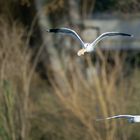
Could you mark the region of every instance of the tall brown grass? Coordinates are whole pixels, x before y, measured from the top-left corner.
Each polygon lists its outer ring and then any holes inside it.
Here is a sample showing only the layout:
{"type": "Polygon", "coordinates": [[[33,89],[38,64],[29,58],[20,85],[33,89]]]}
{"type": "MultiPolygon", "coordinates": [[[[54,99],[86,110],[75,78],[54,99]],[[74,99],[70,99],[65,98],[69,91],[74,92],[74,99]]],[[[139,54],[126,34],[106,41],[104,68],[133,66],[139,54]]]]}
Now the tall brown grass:
{"type": "Polygon", "coordinates": [[[0,94],[1,111],[0,115],[2,135],[2,139],[9,140],[24,139],[22,140],[27,139],[29,126],[28,124],[29,104],[29,100],[30,84],[34,69],[34,67],[31,67],[31,53],[25,44],[25,28],[17,22],[14,22],[10,25],[6,19],[0,19],[0,94]]]}
{"type": "MultiPolygon", "coordinates": [[[[91,139],[101,140],[102,139],[111,140],[117,138],[118,130],[121,135],[122,139],[127,139],[129,135],[124,134],[118,127],[123,129],[124,125],[123,121],[111,121],[95,122],[96,118],[102,118],[118,114],[122,114],[127,113],[126,109],[127,105],[127,101],[125,101],[125,97],[131,88],[126,88],[127,84],[123,76],[123,62],[124,58],[119,56],[121,55],[119,53],[115,53],[112,57],[113,64],[110,64],[107,60],[108,56],[99,51],[98,53],[99,63],[101,64],[94,64],[89,56],[85,56],[79,59],[84,59],[84,66],[83,70],[79,69],[81,64],[77,62],[72,58],[70,57],[66,64],[63,62],[60,63],[62,67],[58,70],[53,72],[53,79],[51,79],[55,94],[59,97],[58,98],[65,108],[71,112],[85,127],[87,132],[86,131],[85,135],[89,135],[91,139]],[[65,68],[64,65],[68,65],[65,68]]],[[[64,60],[66,58],[61,59],[64,60]]]]}
{"type": "MultiPolygon", "coordinates": [[[[72,56],[69,54],[66,56],[59,54],[56,56],[57,60],[57,67],[48,63],[46,73],[49,79],[45,80],[42,80],[35,71],[36,66],[42,53],[42,45],[34,61],[31,61],[33,56],[27,44],[29,38],[26,38],[27,33],[24,27],[17,22],[10,24],[4,19],[0,19],[0,139],[5,140],[19,140],[17,139],[25,140],[32,139],[36,140],[51,139],[67,139],[65,140],[74,139],[83,139],[87,140],[91,139],[96,140],[116,140],[120,139],[124,140],[133,138],[131,136],[140,137],[134,133],[132,128],[138,128],[138,126],[131,126],[123,120],[114,120],[97,122],[95,118],[102,118],[118,114],[125,114],[132,113],[136,114],[139,110],[138,97],[139,84],[138,86],[139,76],[139,70],[137,67],[130,76],[124,77],[125,72],[124,65],[125,56],[120,55],[118,52],[108,54],[101,51],[97,51],[97,61],[93,61],[89,54],[82,57],[72,56]],[[47,85],[47,80],[51,83],[47,85]]],[[[52,57],[50,55],[46,57],[52,57]]]]}

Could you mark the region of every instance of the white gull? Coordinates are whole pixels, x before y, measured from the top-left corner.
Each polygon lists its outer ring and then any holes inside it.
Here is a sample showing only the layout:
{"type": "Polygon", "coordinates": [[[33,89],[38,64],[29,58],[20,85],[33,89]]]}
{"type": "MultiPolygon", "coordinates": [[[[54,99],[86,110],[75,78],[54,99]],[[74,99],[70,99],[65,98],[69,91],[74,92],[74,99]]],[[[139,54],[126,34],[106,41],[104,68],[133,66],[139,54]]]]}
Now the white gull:
{"type": "Polygon", "coordinates": [[[82,47],[83,48],[79,50],[77,54],[79,56],[84,55],[85,52],[90,52],[94,51],[97,43],[103,39],[108,37],[115,36],[127,36],[132,37],[133,35],[125,33],[119,32],[106,32],[102,34],[98,37],[91,43],[87,43],[83,42],[83,41],[79,35],[73,30],[68,28],[57,28],[53,29],[46,29],[47,32],[59,33],[63,34],[70,35],[75,38],[79,41],[82,47]]]}
{"type": "Polygon", "coordinates": [[[108,120],[113,119],[123,118],[128,120],[129,123],[140,123],[140,115],[116,115],[114,116],[101,119],[96,119],[96,121],[108,120]]]}

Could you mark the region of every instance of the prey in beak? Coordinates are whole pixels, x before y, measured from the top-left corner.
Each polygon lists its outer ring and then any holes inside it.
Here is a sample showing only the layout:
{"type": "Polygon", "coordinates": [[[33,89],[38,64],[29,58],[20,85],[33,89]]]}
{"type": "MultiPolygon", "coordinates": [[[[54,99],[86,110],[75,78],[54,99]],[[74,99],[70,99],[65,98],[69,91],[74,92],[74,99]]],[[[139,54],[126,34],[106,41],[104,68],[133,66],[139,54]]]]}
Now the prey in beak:
{"type": "Polygon", "coordinates": [[[84,55],[84,53],[87,51],[85,50],[87,49],[83,48],[81,49],[77,52],[78,57],[79,56],[84,55]]]}

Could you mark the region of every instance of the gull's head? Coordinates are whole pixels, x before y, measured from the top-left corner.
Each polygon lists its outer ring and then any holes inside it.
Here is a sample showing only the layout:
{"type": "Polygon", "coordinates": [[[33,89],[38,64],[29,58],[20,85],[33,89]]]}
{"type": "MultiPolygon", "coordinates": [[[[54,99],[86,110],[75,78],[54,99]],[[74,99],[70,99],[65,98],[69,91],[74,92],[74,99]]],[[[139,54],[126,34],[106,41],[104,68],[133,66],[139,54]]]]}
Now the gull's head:
{"type": "Polygon", "coordinates": [[[84,46],[86,50],[86,52],[92,52],[94,49],[93,45],[89,43],[85,43],[84,46]]]}
{"type": "Polygon", "coordinates": [[[86,43],[84,44],[85,48],[87,48],[91,45],[88,43],[86,43]]]}

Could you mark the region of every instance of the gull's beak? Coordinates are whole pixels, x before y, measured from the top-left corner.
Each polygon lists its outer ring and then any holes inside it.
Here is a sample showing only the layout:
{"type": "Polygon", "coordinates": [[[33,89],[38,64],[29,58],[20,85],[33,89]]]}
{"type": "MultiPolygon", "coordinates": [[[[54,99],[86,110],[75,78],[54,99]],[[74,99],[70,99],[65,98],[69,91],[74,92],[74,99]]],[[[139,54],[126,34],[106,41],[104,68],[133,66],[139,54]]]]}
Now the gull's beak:
{"type": "Polygon", "coordinates": [[[80,49],[77,53],[78,56],[84,55],[84,54],[86,51],[86,49],[84,48],[82,49],[80,49]]]}

